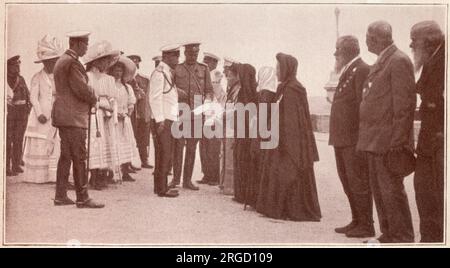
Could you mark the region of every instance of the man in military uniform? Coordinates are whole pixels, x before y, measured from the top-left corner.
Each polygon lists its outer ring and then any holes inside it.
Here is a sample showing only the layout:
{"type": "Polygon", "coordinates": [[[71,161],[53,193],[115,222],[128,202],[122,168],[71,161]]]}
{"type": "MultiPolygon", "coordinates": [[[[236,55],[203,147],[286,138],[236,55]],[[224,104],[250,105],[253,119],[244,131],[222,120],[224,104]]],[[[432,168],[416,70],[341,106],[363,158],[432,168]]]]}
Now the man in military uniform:
{"type": "Polygon", "coordinates": [[[155,68],[158,67],[159,63],[162,61],[162,57],[160,56],[156,56],[151,59],[154,61],[155,68]]]}
{"type": "Polygon", "coordinates": [[[86,145],[87,131],[89,124],[90,110],[96,103],[97,99],[92,88],[88,86],[88,77],[84,68],[78,59],[86,53],[89,41],[88,37],[90,32],[73,32],[68,34],[70,47],[57,61],[54,68],[54,75],[56,95],[52,111],[53,125],[58,128],[61,141],[61,152],[57,167],[57,173],[56,192],[54,201],[54,205],[71,205],[75,203],[67,196],[67,185],[71,163],[73,166],[73,174],[76,193],[76,206],[79,208],[102,208],[105,204],[98,203],[89,198],[88,191],[88,176],[85,162],[88,157],[86,150],[86,145]]]}
{"type": "Polygon", "coordinates": [[[438,24],[433,21],[423,21],[413,26],[410,34],[412,41],[410,45],[414,55],[415,70],[422,68],[422,72],[416,85],[416,89],[421,98],[420,112],[421,126],[416,151],[417,155],[416,168],[414,178],[414,186],[418,211],[420,219],[420,226],[421,242],[443,242],[444,214],[444,133],[445,126],[444,122],[445,114],[444,104],[445,72],[445,38],[438,24]]]}
{"type": "MultiPolygon", "coordinates": [[[[221,142],[219,138],[209,138],[203,137],[200,142],[199,147],[202,173],[204,174],[203,179],[196,182],[203,184],[208,184],[213,186],[219,184],[220,170],[220,159],[219,155],[221,142]]],[[[205,52],[203,62],[209,67],[212,84],[214,89],[214,95],[218,94],[219,96],[225,94],[220,84],[220,80],[222,76],[221,72],[216,69],[220,58],[212,53],[205,52]]],[[[216,96],[214,96],[213,102],[217,102],[216,96]]],[[[212,130],[214,127],[212,125],[212,130]]]]}
{"type": "Polygon", "coordinates": [[[15,176],[23,172],[22,168],[20,166],[22,159],[22,146],[25,132],[31,107],[29,92],[25,80],[20,74],[20,56],[16,55],[7,59],[7,129],[6,152],[6,176],[15,176]]]}
{"type": "Polygon", "coordinates": [[[170,45],[162,48],[162,60],[153,72],[150,78],[150,85],[151,89],[149,97],[149,104],[153,107],[152,120],[156,130],[154,134],[155,148],[154,192],[160,197],[178,197],[178,191],[169,189],[167,177],[169,173],[173,155],[173,146],[174,140],[171,131],[172,123],[177,120],[178,112],[178,95],[176,87],[173,81],[173,75],[172,71],[178,63],[179,55],[179,45],[170,45]]]}
{"type": "MultiPolygon", "coordinates": [[[[178,89],[179,95],[179,102],[188,104],[191,110],[201,105],[206,98],[212,99],[212,94],[213,90],[211,82],[210,73],[208,66],[202,63],[197,63],[200,43],[188,43],[184,45],[185,49],[185,62],[176,66],[175,71],[175,83],[178,89]],[[194,103],[194,96],[201,99],[201,103],[194,103]]],[[[192,190],[198,190],[199,188],[192,184],[191,180],[194,166],[196,149],[199,139],[194,137],[194,118],[192,116],[191,121],[184,123],[191,124],[191,136],[188,138],[178,138],[175,142],[173,170],[174,168],[174,176],[172,181],[169,186],[173,188],[180,184],[183,156],[183,149],[186,144],[186,149],[183,176],[183,187],[192,190]]]]}
{"type": "MultiPolygon", "coordinates": [[[[153,168],[153,166],[149,164],[149,152],[150,127],[151,110],[149,102],[150,79],[142,74],[138,73],[135,78],[135,79],[130,82],[133,88],[136,98],[136,103],[134,111],[131,116],[133,128],[140,157],[142,165],[142,168],[153,168]]],[[[139,63],[141,62],[141,57],[138,55],[129,55],[128,57],[135,63],[139,73],[139,63]]]]}
{"type": "Polygon", "coordinates": [[[330,127],[329,144],[334,147],[336,163],[338,174],[343,186],[344,191],[349,201],[352,217],[351,223],[343,227],[334,229],[338,233],[342,233],[349,237],[370,237],[375,235],[372,214],[372,199],[370,189],[367,166],[363,160],[356,152],[355,148],[358,140],[359,120],[359,106],[361,102],[364,83],[369,72],[369,67],[359,56],[360,49],[358,39],[353,36],[341,36],[336,43],[336,51],[334,55],[336,57],[337,69],[342,72],[334,96],[330,116],[330,127]]]}

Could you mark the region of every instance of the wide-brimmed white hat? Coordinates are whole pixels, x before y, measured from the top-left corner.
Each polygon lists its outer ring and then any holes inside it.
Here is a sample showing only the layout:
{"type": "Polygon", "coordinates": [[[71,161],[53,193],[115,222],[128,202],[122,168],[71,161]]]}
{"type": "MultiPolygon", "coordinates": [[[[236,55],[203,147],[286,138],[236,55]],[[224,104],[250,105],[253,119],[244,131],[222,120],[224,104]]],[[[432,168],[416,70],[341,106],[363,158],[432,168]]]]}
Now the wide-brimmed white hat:
{"type": "Polygon", "coordinates": [[[38,41],[37,52],[36,51],[38,60],[34,61],[36,63],[40,63],[46,60],[57,58],[58,58],[62,55],[64,51],[62,46],[58,39],[56,37],[48,36],[50,35],[45,35],[42,39],[38,41]]]}
{"type": "MultiPolygon", "coordinates": [[[[118,62],[122,63],[125,67],[123,75],[123,78],[124,82],[128,82],[132,80],[135,77],[137,68],[133,61],[129,58],[122,55],[120,55],[118,59],[118,62]]],[[[109,67],[112,68],[113,66],[109,67]]]]}
{"type": "Polygon", "coordinates": [[[98,42],[89,47],[86,54],[83,58],[83,62],[86,64],[103,57],[109,56],[113,56],[116,57],[120,55],[120,51],[118,50],[113,50],[112,47],[111,43],[105,40],[98,42]]]}

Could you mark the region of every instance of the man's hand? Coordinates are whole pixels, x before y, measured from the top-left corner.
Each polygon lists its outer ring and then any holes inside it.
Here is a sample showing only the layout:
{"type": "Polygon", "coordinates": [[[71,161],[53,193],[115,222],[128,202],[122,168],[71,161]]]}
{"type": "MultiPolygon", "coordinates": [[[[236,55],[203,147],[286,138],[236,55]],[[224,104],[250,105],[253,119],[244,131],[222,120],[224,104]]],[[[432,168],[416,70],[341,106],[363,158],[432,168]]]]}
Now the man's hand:
{"type": "Polygon", "coordinates": [[[45,115],[42,114],[38,116],[38,120],[41,124],[45,124],[47,121],[47,117],[46,119],[45,115]]]}

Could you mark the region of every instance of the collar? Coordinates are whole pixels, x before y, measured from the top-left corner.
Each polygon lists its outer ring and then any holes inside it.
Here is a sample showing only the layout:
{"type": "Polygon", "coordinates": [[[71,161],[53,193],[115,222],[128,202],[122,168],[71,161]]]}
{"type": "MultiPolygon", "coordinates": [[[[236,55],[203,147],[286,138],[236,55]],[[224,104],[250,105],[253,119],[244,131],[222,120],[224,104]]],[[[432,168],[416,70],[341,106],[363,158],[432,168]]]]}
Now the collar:
{"type": "Polygon", "coordinates": [[[382,51],[381,51],[379,55],[378,54],[377,62],[379,62],[381,58],[385,55],[388,50],[394,46],[394,43],[393,43],[387,47],[382,51]]]}
{"type": "Polygon", "coordinates": [[[78,60],[79,56],[78,55],[74,50],[70,49],[68,49],[67,51],[66,49],[66,54],[67,54],[77,60],[78,60]]]}
{"type": "Polygon", "coordinates": [[[356,61],[362,57],[359,56],[357,56],[354,58],[344,66],[342,73],[343,75],[349,67],[356,61]]]}

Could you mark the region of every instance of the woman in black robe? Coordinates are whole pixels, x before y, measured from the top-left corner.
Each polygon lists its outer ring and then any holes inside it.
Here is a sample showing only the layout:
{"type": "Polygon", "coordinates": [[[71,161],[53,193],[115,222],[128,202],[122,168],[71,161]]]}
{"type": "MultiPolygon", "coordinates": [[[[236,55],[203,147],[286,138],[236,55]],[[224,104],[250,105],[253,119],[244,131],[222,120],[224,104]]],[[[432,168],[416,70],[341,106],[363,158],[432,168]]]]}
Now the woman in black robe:
{"type": "MultiPolygon", "coordinates": [[[[245,122],[245,138],[236,138],[233,152],[234,162],[234,201],[241,203],[245,203],[246,195],[246,191],[250,181],[251,172],[248,166],[251,160],[250,149],[251,143],[251,139],[249,136],[249,128],[250,116],[246,111],[245,122]]],[[[239,77],[240,85],[241,87],[237,95],[237,99],[236,103],[240,103],[245,105],[249,103],[255,103],[257,95],[256,92],[256,70],[251,64],[232,64],[231,69],[236,70],[239,77]]],[[[234,130],[237,131],[237,124],[242,122],[237,122],[236,111],[235,113],[235,126],[234,130]]]]}
{"type": "Polygon", "coordinates": [[[296,78],[298,62],[294,57],[279,52],[276,56],[277,62],[277,75],[280,82],[275,98],[279,103],[279,143],[277,148],[268,151],[262,169],[260,187],[257,199],[256,209],[259,213],[272,218],[299,221],[320,221],[321,215],[316,186],[313,166],[315,161],[319,161],[317,149],[312,129],[306,91],[300,82],[296,78]]]}

